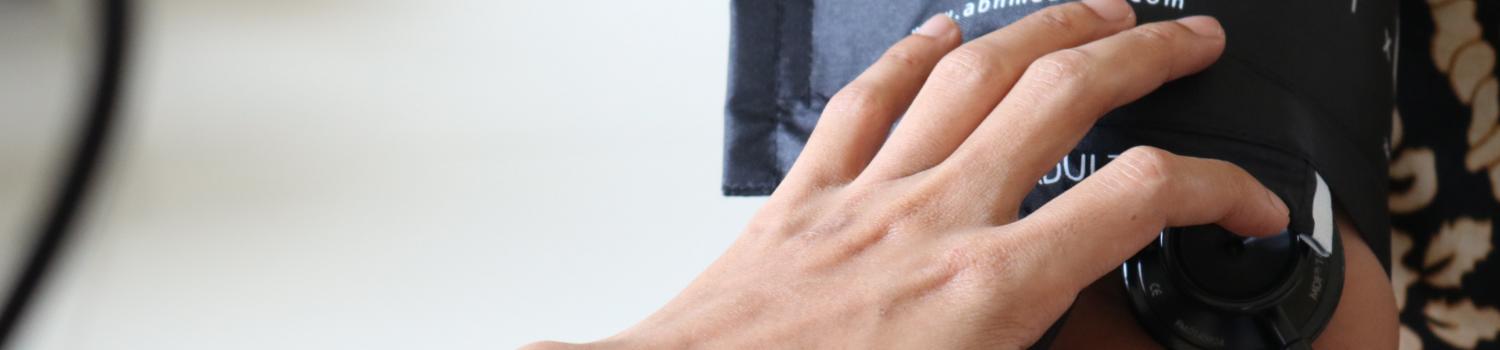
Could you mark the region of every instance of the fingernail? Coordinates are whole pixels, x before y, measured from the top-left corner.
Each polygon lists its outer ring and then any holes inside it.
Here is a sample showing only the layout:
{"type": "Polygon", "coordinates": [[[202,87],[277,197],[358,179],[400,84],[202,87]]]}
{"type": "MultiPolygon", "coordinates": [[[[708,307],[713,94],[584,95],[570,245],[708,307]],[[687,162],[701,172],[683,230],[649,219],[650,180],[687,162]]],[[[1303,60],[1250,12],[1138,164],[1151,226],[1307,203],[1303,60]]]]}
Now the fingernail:
{"type": "Polygon", "coordinates": [[[1275,192],[1268,190],[1265,191],[1268,200],[1271,206],[1277,210],[1277,212],[1284,216],[1288,216],[1288,218],[1290,214],[1287,206],[1284,202],[1275,192]]]}
{"type": "Polygon", "coordinates": [[[956,29],[956,25],[951,18],[944,14],[937,14],[930,18],[917,29],[913,34],[936,38],[941,38],[946,36],[956,29]]]}
{"type": "Polygon", "coordinates": [[[1217,20],[1208,16],[1193,16],[1179,19],[1178,18],[1177,22],[1187,27],[1198,35],[1208,37],[1223,37],[1224,33],[1223,29],[1217,20]]]}
{"type": "Polygon", "coordinates": [[[1132,8],[1123,0],[1082,0],[1081,2],[1093,10],[1098,15],[1102,18],[1108,21],[1116,21],[1125,19],[1130,16],[1133,12],[1132,8]]]}

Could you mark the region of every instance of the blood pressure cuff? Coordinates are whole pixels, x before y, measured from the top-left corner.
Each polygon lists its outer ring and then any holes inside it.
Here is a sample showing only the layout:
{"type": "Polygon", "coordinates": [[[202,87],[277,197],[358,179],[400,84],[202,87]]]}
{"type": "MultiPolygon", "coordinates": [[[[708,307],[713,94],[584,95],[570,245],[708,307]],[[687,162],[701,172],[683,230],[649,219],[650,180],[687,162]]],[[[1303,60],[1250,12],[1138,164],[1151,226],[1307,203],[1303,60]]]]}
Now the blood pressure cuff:
{"type": "MultiPolygon", "coordinates": [[[[1244,168],[1287,201],[1293,210],[1293,225],[1298,225],[1308,199],[1307,173],[1321,177],[1389,272],[1389,219],[1386,214],[1388,149],[1393,101],[1397,23],[1394,1],[1381,0],[1308,1],[1304,0],[1129,0],[1141,23],[1203,14],[1216,16],[1225,28],[1228,43],[1221,59],[1201,73],[1172,82],[1143,99],[1107,114],[1055,170],[1042,178],[1023,204],[1023,216],[1078,182],[1120,152],[1134,145],[1151,145],[1186,155],[1224,159],[1244,168]]],[[[954,18],[969,41],[1059,1],[1051,0],[929,0],[886,2],[847,0],[733,0],[731,66],[726,108],[724,194],[729,195],[766,195],[773,191],[801,150],[829,98],[928,17],[939,12],[954,18]]]]}

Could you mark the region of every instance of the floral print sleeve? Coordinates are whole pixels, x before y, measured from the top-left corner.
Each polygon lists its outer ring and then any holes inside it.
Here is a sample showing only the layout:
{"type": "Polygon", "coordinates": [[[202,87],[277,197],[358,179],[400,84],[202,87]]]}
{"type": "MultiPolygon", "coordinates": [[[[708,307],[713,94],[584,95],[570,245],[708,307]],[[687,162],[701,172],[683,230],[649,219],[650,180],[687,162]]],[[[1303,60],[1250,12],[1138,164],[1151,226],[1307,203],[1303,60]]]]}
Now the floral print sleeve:
{"type": "Polygon", "coordinates": [[[1402,0],[1402,21],[1397,105],[1391,141],[1395,147],[1390,167],[1392,186],[1389,197],[1392,219],[1391,278],[1401,315],[1401,349],[1500,349],[1500,266],[1495,253],[1495,218],[1500,215],[1500,109],[1500,83],[1496,77],[1496,40],[1500,38],[1500,2],[1485,0],[1402,0]]]}

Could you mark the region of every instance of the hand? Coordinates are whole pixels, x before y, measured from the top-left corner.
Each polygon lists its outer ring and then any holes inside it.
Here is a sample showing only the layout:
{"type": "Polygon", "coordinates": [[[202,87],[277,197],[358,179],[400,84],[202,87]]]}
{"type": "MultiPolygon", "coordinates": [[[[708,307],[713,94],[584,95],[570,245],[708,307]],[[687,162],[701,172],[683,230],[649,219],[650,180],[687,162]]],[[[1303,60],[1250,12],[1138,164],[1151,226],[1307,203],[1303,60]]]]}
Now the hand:
{"type": "MultiPolygon", "coordinates": [[[[1101,114],[1145,95],[1167,81],[1199,71],[1217,59],[1224,45],[1223,31],[1213,18],[1199,17],[1135,26],[1135,16],[1123,0],[1087,0],[1047,8],[1007,27],[961,46],[959,29],[941,14],[901,41],[830,101],[806,148],[781,185],[730,249],[669,304],[631,329],[592,345],[637,348],[1019,348],[1033,343],[1066,310],[1080,290],[1113,269],[1156,237],[1163,227],[1216,223],[1241,235],[1273,235],[1288,224],[1287,207],[1243,170],[1227,162],[1178,156],[1150,147],[1135,147],[1025,219],[1017,220],[1018,206],[1040,177],[1071,149],[1101,114]]],[[[565,346],[544,342],[534,347],[565,346]]]]}

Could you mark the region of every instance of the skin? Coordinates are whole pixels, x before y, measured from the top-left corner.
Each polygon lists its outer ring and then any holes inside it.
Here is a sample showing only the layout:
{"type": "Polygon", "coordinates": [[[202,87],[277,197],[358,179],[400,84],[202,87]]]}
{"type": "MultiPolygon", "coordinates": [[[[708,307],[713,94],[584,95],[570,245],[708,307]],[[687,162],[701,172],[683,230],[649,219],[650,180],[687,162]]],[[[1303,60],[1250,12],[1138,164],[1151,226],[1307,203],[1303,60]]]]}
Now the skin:
{"type": "MultiPolygon", "coordinates": [[[[1138,26],[1125,0],[1086,0],[1046,8],[1002,29],[960,46],[960,33],[950,18],[938,16],[892,47],[877,62],[832,98],[796,164],[734,244],[671,302],[638,324],[609,338],[588,344],[535,343],[533,349],[572,348],[1023,348],[1033,343],[1077,299],[1085,309],[1071,334],[1107,333],[1122,339],[1146,339],[1116,310],[1123,305],[1097,284],[1166,227],[1214,223],[1247,237],[1275,234],[1288,224],[1287,206],[1242,169],[1224,161],[1180,156],[1150,147],[1135,147],[1024,219],[1016,219],[1020,201],[1105,112],[1142,97],[1166,82],[1203,69],[1219,58],[1226,38],[1216,20],[1202,16],[1138,26]]],[[[1334,327],[1350,328],[1348,341],[1318,346],[1367,348],[1358,336],[1359,315],[1347,316],[1341,305],[1334,327]]],[[[1348,289],[1391,291],[1382,278],[1351,267],[1348,289]]],[[[1394,336],[1394,306],[1390,307],[1389,328],[1368,328],[1394,336]]],[[[1374,258],[1349,247],[1350,259],[1374,258]]]]}

